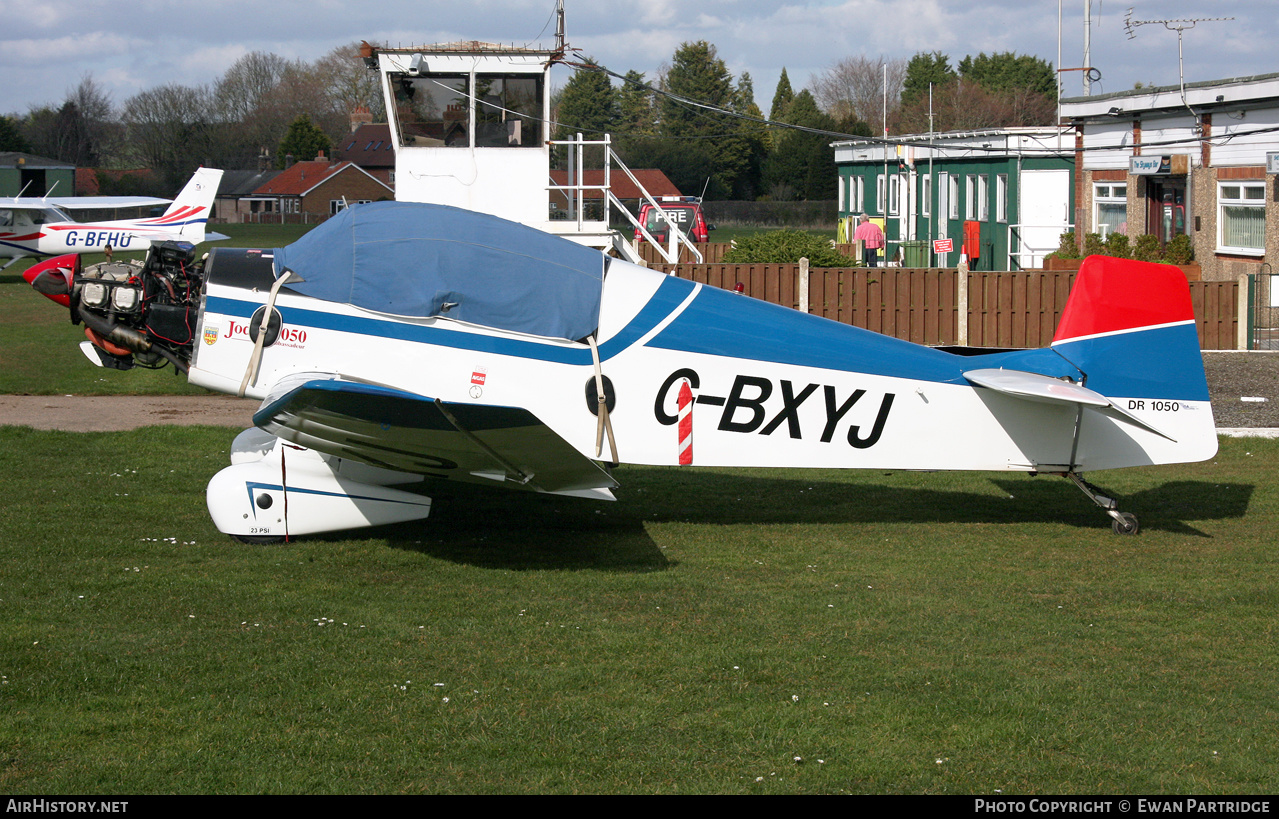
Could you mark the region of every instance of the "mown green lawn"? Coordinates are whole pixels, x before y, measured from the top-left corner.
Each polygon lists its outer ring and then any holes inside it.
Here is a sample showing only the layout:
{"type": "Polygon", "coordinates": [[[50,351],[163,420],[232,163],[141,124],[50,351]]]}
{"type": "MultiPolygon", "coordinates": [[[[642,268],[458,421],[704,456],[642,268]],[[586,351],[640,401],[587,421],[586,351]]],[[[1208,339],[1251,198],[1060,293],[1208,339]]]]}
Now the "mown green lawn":
{"type": "Polygon", "coordinates": [[[154,428],[127,433],[54,433],[0,427],[0,566],[0,788],[41,793],[1272,793],[1276,790],[1275,563],[1277,441],[1226,440],[1211,463],[1091,475],[1141,517],[1141,535],[1117,538],[1098,509],[1061,479],[987,475],[622,468],[616,505],[446,485],[427,488],[436,501],[429,521],[271,547],[240,546],[213,530],[204,507],[204,484],[225,463],[231,430],[154,428]]]}

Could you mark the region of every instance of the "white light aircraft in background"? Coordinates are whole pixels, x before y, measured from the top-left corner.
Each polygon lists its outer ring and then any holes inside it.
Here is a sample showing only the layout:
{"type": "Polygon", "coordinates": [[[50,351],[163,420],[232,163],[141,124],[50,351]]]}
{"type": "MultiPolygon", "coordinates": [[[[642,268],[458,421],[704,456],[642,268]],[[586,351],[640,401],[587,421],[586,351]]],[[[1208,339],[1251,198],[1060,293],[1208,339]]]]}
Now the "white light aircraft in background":
{"type": "Polygon", "coordinates": [[[208,508],[218,529],[240,539],[275,539],[427,517],[430,498],[394,487],[436,479],[612,500],[612,464],[1019,471],[1067,476],[1111,517],[1116,533],[1134,534],[1138,520],[1082,477],[1086,471],[1206,460],[1216,454],[1217,440],[1187,282],[1174,267],[1100,257],[1084,262],[1049,348],[965,355],[924,347],[646,269],[503,219],[437,205],[385,202],[350,207],[288,247],[272,250],[213,249],[201,266],[188,245],[159,245],[143,265],[102,264],[79,270],[76,256],[50,260],[26,271],[33,287],[69,305],[91,339],[81,344],[97,363],[119,367],[174,363],[195,385],[261,400],[252,427],[235,438],[229,465],[207,487],[208,508]]]}
{"type": "Polygon", "coordinates": [[[223,170],[199,168],[162,215],[135,219],[82,223],[72,218],[68,210],[138,207],[169,204],[169,200],[146,197],[29,197],[0,198],[0,258],[10,257],[7,267],[21,258],[32,256],[54,256],[72,253],[101,253],[108,245],[115,251],[146,251],[151,243],[175,240],[194,244],[228,238],[219,234],[206,234],[206,225],[223,170]]]}

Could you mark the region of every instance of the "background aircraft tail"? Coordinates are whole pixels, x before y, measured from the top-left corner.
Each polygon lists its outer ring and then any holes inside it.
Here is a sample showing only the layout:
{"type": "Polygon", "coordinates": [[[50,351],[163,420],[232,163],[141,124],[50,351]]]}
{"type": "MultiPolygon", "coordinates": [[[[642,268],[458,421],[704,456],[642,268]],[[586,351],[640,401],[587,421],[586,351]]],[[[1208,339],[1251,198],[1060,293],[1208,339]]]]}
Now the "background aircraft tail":
{"type": "Polygon", "coordinates": [[[176,229],[182,240],[197,244],[206,240],[205,232],[207,223],[223,172],[221,169],[199,168],[194,174],[164,214],[156,219],[153,224],[176,229]]]}

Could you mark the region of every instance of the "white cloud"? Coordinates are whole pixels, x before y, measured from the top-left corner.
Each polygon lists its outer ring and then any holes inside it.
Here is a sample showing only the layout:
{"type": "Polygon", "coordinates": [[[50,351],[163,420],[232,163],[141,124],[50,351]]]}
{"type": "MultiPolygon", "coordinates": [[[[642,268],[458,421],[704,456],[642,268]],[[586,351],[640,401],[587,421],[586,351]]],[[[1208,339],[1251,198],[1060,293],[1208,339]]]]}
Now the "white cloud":
{"type": "MultiPolygon", "coordinates": [[[[242,54],[259,49],[290,58],[314,59],[339,45],[362,39],[402,46],[471,38],[520,44],[552,41],[554,0],[473,0],[469,3],[390,0],[358,7],[335,0],[279,0],[268,5],[254,0],[221,0],[216,4],[167,0],[137,0],[126,13],[118,3],[101,0],[0,0],[0,71],[0,111],[24,111],[32,104],[55,104],[89,71],[118,101],[142,89],[170,82],[211,84],[242,54]]],[[[653,78],[682,42],[707,39],[736,74],[751,72],[759,99],[767,103],[783,66],[797,87],[840,58],[854,55],[908,57],[919,51],[943,50],[955,64],[968,53],[1010,51],[1057,61],[1057,3],[1050,0],[846,0],[782,3],[759,0],[652,0],[643,3],[567,1],[568,42],[621,74],[633,68],[653,78]]],[[[1132,42],[1124,34],[1124,13],[1132,5],[1135,20],[1235,15],[1235,21],[1202,23],[1184,34],[1188,82],[1271,71],[1270,51],[1279,27],[1270,4],[1196,0],[1128,0],[1122,5],[1093,3],[1092,62],[1103,74],[1102,91],[1124,90],[1137,82],[1177,83],[1177,36],[1159,26],[1142,26],[1132,42]]],[[[1082,63],[1082,12],[1078,0],[1066,0],[1062,35],[1063,65],[1074,68],[1082,63]]],[[[1067,74],[1067,93],[1079,93],[1079,73],[1067,74]]]]}

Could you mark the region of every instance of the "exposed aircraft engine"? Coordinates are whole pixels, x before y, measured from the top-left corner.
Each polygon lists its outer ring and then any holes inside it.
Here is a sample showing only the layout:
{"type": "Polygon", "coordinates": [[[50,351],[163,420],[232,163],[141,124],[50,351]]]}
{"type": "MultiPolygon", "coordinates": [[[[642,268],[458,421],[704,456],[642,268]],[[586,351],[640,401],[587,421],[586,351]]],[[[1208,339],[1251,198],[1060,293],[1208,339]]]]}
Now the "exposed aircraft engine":
{"type": "Polygon", "coordinates": [[[198,321],[198,309],[203,279],[203,266],[195,262],[194,246],[190,243],[169,241],[152,246],[145,261],[107,262],[89,266],[75,273],[71,281],[70,305],[73,323],[84,323],[92,348],[85,351],[105,366],[117,369],[131,369],[134,365],[157,369],[171,361],[180,372],[187,372],[198,321]]]}

